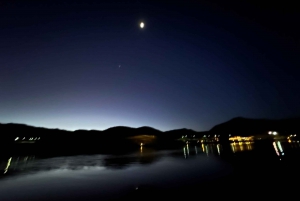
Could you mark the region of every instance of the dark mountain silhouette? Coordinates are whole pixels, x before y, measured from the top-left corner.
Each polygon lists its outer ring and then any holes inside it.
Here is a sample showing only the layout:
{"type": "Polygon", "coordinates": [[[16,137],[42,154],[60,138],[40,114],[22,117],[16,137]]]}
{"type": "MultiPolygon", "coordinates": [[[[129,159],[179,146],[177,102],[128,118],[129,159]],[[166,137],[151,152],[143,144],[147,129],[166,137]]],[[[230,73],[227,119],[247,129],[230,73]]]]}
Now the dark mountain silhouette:
{"type": "MultiPolygon", "coordinates": [[[[68,146],[72,146],[72,144],[85,143],[92,143],[102,145],[107,143],[107,141],[112,141],[116,144],[121,144],[128,140],[129,137],[141,135],[153,135],[161,139],[176,139],[178,135],[178,131],[172,131],[164,132],[147,126],[136,128],[121,126],[113,127],[102,131],[96,130],[81,130],[71,131],[56,129],[50,129],[31,126],[23,124],[18,124],[10,123],[8,124],[0,124],[1,141],[0,142],[2,145],[8,142],[14,142],[16,137],[29,139],[30,138],[40,137],[41,139],[35,142],[42,143],[46,142],[49,144],[68,144],[68,146]]],[[[186,129],[182,129],[180,133],[185,132],[191,132],[191,130],[186,129]]]]}
{"type": "Polygon", "coordinates": [[[126,143],[130,137],[141,135],[152,135],[156,137],[156,142],[165,142],[171,140],[175,140],[185,136],[189,138],[194,137],[196,138],[211,134],[219,134],[223,138],[228,140],[228,134],[245,136],[267,134],[268,131],[277,131],[281,134],[286,135],[292,134],[300,132],[300,118],[295,118],[278,120],[260,119],[253,119],[238,117],[215,126],[209,131],[201,132],[197,132],[193,130],[184,128],[167,131],[164,132],[147,126],[136,128],[121,126],[113,127],[102,131],[96,130],[82,130],[70,131],[58,129],[51,129],[31,126],[23,124],[7,123],[9,124],[0,124],[0,129],[1,137],[0,144],[4,145],[8,143],[14,143],[16,137],[23,138],[38,137],[42,138],[36,142],[40,143],[57,144],[72,146],[78,146],[79,143],[89,143],[102,146],[109,144],[108,141],[113,141],[116,145],[120,145],[126,141],[126,143]]]}
{"type": "Polygon", "coordinates": [[[138,135],[157,135],[162,133],[163,132],[156,129],[149,127],[144,126],[144,127],[135,128],[122,126],[117,126],[119,127],[114,127],[107,129],[101,132],[104,134],[109,136],[120,137],[128,137],[138,135]]]}
{"type": "Polygon", "coordinates": [[[234,118],[229,121],[220,124],[213,127],[210,131],[212,133],[223,134],[246,135],[254,135],[267,134],[268,131],[277,131],[284,135],[286,135],[299,132],[300,130],[300,118],[294,118],[277,120],[263,119],[254,119],[239,117],[235,118],[234,118]]]}

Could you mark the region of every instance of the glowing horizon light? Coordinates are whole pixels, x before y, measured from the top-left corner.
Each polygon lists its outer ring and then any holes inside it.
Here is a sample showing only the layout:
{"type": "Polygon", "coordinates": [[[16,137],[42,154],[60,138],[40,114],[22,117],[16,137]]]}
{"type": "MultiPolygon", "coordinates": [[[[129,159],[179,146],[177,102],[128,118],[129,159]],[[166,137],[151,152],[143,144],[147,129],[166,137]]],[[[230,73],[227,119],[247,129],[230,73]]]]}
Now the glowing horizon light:
{"type": "Polygon", "coordinates": [[[271,134],[276,135],[277,135],[277,132],[274,132],[271,134]]]}
{"type": "Polygon", "coordinates": [[[20,138],[18,137],[16,137],[15,140],[16,141],[20,138]]]}
{"type": "Polygon", "coordinates": [[[272,131],[269,131],[268,134],[272,134],[272,131]]]}

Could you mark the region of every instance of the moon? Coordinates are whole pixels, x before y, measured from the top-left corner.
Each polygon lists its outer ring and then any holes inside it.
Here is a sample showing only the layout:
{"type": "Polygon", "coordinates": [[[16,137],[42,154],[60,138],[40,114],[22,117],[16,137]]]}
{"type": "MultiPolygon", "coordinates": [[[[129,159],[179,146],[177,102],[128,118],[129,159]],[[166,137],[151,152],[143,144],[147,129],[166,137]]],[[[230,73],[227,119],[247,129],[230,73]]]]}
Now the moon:
{"type": "Polygon", "coordinates": [[[140,24],[140,28],[142,28],[143,29],[145,25],[144,22],[141,22],[140,24]]]}

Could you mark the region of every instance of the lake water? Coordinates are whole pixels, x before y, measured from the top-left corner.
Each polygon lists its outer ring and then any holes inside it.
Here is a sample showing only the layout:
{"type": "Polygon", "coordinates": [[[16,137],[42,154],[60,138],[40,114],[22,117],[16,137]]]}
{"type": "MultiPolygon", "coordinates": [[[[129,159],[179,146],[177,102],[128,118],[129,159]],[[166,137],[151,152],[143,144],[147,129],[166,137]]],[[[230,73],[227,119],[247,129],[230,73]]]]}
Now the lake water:
{"type": "Polygon", "coordinates": [[[255,199],[262,196],[275,197],[282,196],[286,197],[295,195],[298,189],[300,164],[300,142],[278,142],[221,144],[202,144],[182,146],[171,150],[156,150],[149,147],[141,147],[130,153],[122,154],[99,153],[78,155],[44,155],[38,152],[27,155],[14,152],[10,155],[10,150],[2,151],[0,163],[0,201],[13,200],[99,200],[128,199],[134,200],[175,199],[182,195],[185,199],[216,198],[233,199],[239,196],[255,199]]]}

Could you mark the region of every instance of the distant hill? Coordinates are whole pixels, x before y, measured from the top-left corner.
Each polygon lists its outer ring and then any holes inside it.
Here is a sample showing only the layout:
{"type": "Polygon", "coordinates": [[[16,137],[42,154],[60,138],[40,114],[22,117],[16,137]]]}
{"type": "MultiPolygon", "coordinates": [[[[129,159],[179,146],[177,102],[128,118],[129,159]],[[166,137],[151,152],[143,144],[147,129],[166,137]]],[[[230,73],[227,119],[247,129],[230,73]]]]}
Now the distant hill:
{"type": "Polygon", "coordinates": [[[51,143],[66,143],[69,145],[73,143],[85,142],[92,143],[104,143],[108,140],[112,140],[117,143],[117,141],[122,144],[122,141],[134,136],[143,135],[155,135],[160,140],[174,140],[186,135],[188,138],[196,136],[196,138],[212,134],[218,134],[228,139],[228,136],[221,134],[243,135],[241,136],[254,135],[267,134],[268,131],[277,131],[286,135],[300,132],[300,118],[295,118],[278,120],[260,119],[254,119],[239,117],[237,117],[213,127],[211,130],[202,132],[197,132],[193,130],[184,128],[167,131],[164,132],[147,126],[136,128],[121,126],[113,127],[102,131],[96,130],[81,130],[71,131],[56,129],[51,129],[31,126],[23,124],[16,124],[12,123],[4,124],[0,124],[0,136],[1,134],[0,142],[2,145],[8,142],[14,142],[16,137],[28,138],[29,137],[41,137],[41,142],[43,141],[51,143]]]}
{"type": "Polygon", "coordinates": [[[277,131],[283,134],[290,134],[300,132],[300,118],[294,118],[277,120],[263,119],[254,119],[239,117],[235,118],[234,118],[229,121],[220,124],[213,127],[210,131],[211,133],[222,134],[248,135],[265,134],[269,131],[277,131]]]}
{"type": "Polygon", "coordinates": [[[10,141],[14,140],[16,136],[27,137],[43,137],[42,140],[53,141],[81,141],[94,140],[113,139],[117,139],[119,140],[138,135],[154,135],[161,138],[175,139],[184,134],[198,133],[194,131],[187,129],[182,129],[163,132],[154,128],[148,127],[147,126],[136,128],[129,127],[123,126],[112,127],[102,131],[96,130],[81,130],[71,131],[56,129],[51,129],[31,126],[23,124],[16,124],[12,123],[6,124],[0,124],[0,128],[1,138],[0,142],[6,141],[10,141]]]}
{"type": "Polygon", "coordinates": [[[103,131],[101,132],[105,135],[117,137],[124,137],[124,136],[128,137],[136,135],[155,135],[163,133],[162,131],[149,127],[143,126],[145,127],[134,128],[122,126],[117,126],[119,127],[113,127],[103,131]]]}

